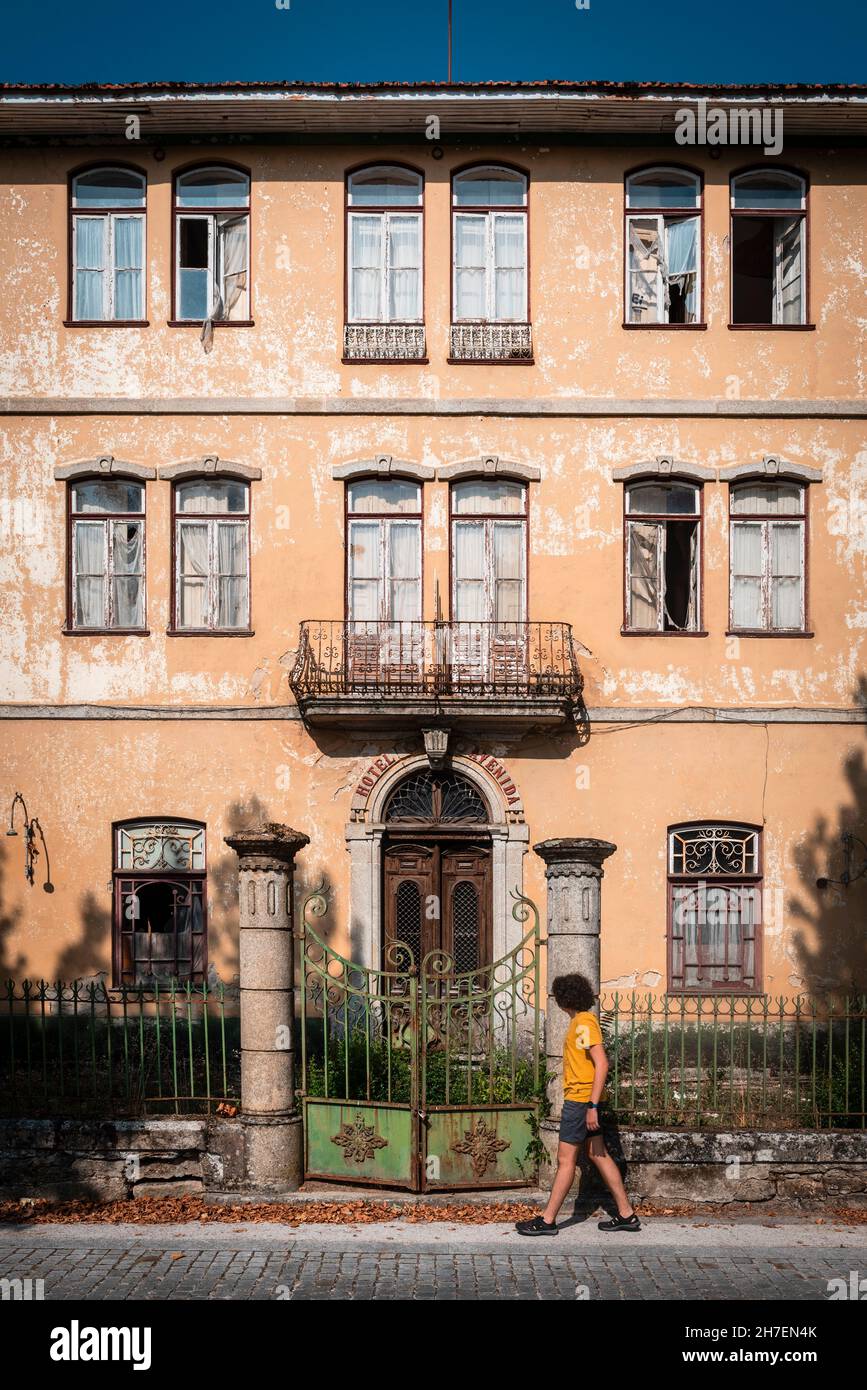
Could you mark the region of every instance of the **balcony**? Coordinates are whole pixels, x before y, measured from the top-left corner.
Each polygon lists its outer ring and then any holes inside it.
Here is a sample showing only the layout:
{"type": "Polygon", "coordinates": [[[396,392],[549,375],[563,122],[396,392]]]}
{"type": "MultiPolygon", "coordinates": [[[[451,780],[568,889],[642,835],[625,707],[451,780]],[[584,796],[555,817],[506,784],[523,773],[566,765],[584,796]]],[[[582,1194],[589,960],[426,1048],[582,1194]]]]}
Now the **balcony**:
{"type": "Polygon", "coordinates": [[[312,620],[301,623],[299,651],[289,682],[303,716],[309,724],[366,727],[422,727],[432,719],[446,724],[561,727],[573,722],[583,687],[569,624],[558,622],[517,623],[420,621],[380,622],[312,620]]]}
{"type": "Polygon", "coordinates": [[[480,324],[461,323],[451,325],[450,340],[450,361],[501,362],[533,362],[532,328],[530,324],[480,324]]]}
{"type": "Polygon", "coordinates": [[[425,327],[421,325],[384,323],[380,324],[346,324],[344,328],[344,360],[361,362],[408,361],[424,361],[426,356],[425,327]]]}

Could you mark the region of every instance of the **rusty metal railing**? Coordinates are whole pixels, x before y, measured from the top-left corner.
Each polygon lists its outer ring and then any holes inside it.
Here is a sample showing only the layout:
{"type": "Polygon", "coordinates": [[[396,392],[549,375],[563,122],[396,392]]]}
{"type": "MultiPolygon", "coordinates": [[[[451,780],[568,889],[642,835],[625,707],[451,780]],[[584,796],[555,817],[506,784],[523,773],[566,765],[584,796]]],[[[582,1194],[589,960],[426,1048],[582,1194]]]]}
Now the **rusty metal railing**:
{"type": "Polygon", "coordinates": [[[555,698],[573,703],[580,698],[583,683],[568,622],[486,622],[406,621],[388,622],[309,620],[302,623],[297,657],[289,683],[301,707],[315,697],[335,696],[383,698],[421,696],[454,697],[555,698]]]}

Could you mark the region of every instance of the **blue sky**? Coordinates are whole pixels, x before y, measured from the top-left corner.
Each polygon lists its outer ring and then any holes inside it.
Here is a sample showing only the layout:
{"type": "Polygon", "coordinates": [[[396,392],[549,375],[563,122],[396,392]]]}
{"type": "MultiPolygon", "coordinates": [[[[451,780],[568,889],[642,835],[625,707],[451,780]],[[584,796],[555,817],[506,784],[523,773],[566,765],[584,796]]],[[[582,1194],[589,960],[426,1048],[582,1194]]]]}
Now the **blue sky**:
{"type": "MultiPolygon", "coordinates": [[[[156,0],[124,4],[118,0],[34,0],[5,8],[0,80],[32,82],[183,80],[445,80],[447,0],[288,0],[289,9],[278,9],[274,0],[156,0]]],[[[676,0],[590,0],[590,9],[577,10],[575,0],[455,0],[455,77],[460,80],[559,78],[716,82],[807,81],[867,82],[867,5],[864,0],[676,0]]]]}

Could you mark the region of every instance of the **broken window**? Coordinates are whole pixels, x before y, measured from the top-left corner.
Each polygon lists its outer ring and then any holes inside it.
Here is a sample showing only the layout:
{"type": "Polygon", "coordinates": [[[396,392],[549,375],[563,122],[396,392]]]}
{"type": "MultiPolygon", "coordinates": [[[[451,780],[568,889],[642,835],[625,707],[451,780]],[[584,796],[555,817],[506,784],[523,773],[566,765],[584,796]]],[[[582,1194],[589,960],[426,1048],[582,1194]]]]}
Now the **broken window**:
{"type": "Polygon", "coordinates": [[[214,323],[249,322],[249,225],[250,183],[248,174],[236,169],[208,167],[188,171],[177,177],[175,195],[175,320],[179,322],[202,322],[202,343],[210,349],[214,323]]]}
{"type": "Polygon", "coordinates": [[[453,183],[454,224],[453,229],[453,322],[501,323],[528,322],[527,260],[527,179],[523,174],[504,167],[481,167],[463,171],[455,176],[453,183]]]}
{"type": "Polygon", "coordinates": [[[760,984],[760,941],[763,897],[759,831],[752,827],[725,823],[703,823],[672,827],[668,837],[669,911],[669,990],[694,993],[740,993],[756,991],[760,984]]]}
{"type": "Polygon", "coordinates": [[[94,479],[73,484],[69,489],[70,535],[70,591],[68,599],[68,628],[78,631],[113,630],[142,631],[145,626],[144,493],[143,485],[122,479],[94,479]]]}
{"type": "Polygon", "coordinates": [[[150,985],[177,982],[201,982],[206,978],[207,960],[205,872],[205,827],[200,823],[181,820],[135,820],[114,826],[114,882],[113,953],[115,985],[150,985]]]}
{"type": "Polygon", "coordinates": [[[698,176],[687,171],[671,168],[654,168],[631,175],[626,179],[626,322],[630,324],[693,324],[698,322],[701,301],[700,262],[701,185],[698,176]]]}
{"type": "Polygon", "coordinates": [[[249,546],[250,526],[249,485],[241,481],[200,479],[176,485],[174,492],[175,524],[175,631],[219,631],[248,630],[250,623],[250,581],[249,546]]]}
{"type": "Polygon", "coordinates": [[[73,177],[71,191],[71,321],[79,323],[119,322],[134,323],[144,320],[144,270],[146,181],[144,175],[134,170],[122,167],[93,169],[73,177]]]}
{"type": "Polygon", "coordinates": [[[348,313],[350,323],[420,323],[423,317],[422,288],[423,284],[422,179],[419,174],[398,166],[384,166],[355,172],[348,179],[347,243],[348,313]]]}
{"type": "Polygon", "coordinates": [[[740,325],[799,325],[806,323],[806,186],[802,177],[779,170],[763,171],[742,174],[732,180],[732,323],[740,325]]]}
{"type": "Polygon", "coordinates": [[[654,483],[631,484],[626,491],[626,630],[653,632],[694,632],[699,630],[700,608],[700,497],[698,487],[684,482],[654,483]]]}
{"type": "Polygon", "coordinates": [[[798,483],[751,481],[731,488],[730,500],[731,588],[730,619],[732,630],[770,632],[803,631],[805,627],[805,489],[798,483]]]}

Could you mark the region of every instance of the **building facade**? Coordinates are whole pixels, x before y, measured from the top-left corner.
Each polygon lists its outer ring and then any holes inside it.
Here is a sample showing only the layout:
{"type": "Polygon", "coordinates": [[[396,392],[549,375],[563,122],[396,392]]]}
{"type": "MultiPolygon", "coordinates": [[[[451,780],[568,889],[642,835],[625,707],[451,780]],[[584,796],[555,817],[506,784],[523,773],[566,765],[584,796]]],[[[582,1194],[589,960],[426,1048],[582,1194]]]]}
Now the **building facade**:
{"type": "Polygon", "coordinates": [[[30,883],[22,838],[3,840],[0,969],[3,978],[232,979],[237,975],[237,873],[225,839],[257,821],[286,822],[311,837],[297,864],[300,891],[326,885],[330,944],[375,967],[390,939],[451,954],[463,970],[499,957],[519,940],[512,891],[545,903],[545,865],[532,846],[552,838],[596,837],[618,846],[605,863],[600,980],[606,989],[780,996],[866,984],[863,880],[844,885],[844,834],[864,835],[867,283],[866,94],[862,89],[709,91],[543,84],[441,88],[184,87],[5,90],[0,93],[3,471],[2,686],[4,797],[20,792],[37,826],[30,883]],[[678,145],[675,111],[697,100],[783,112],[785,146],[771,158],[757,145],[678,145]]]}

